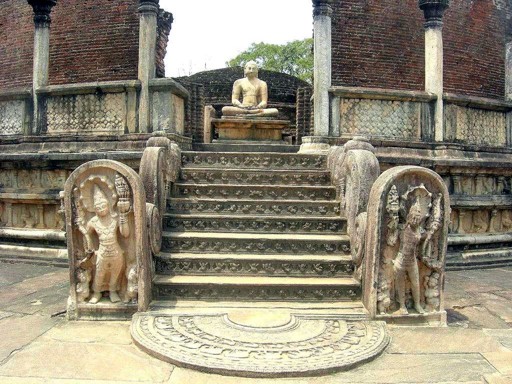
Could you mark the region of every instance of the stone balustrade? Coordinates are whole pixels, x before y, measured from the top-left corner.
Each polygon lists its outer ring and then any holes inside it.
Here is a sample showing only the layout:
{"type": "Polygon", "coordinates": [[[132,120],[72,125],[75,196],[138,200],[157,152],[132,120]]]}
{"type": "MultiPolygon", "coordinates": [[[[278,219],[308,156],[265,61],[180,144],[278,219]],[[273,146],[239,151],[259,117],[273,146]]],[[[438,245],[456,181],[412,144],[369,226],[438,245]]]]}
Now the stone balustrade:
{"type": "MultiPolygon", "coordinates": [[[[31,90],[25,89],[0,93],[0,139],[23,136],[89,136],[118,136],[128,134],[136,134],[140,132],[138,114],[141,84],[137,79],[133,81],[119,81],[42,86],[37,89],[35,99],[31,90]],[[36,101],[38,105],[37,113],[33,116],[36,101]]],[[[151,131],[161,130],[171,134],[183,135],[185,120],[184,107],[189,92],[172,79],[153,79],[149,88],[152,101],[151,115],[152,119],[151,131]]]]}
{"type": "MultiPolygon", "coordinates": [[[[434,119],[437,97],[432,93],[421,91],[408,91],[355,87],[331,87],[331,135],[335,137],[350,138],[356,135],[363,135],[372,139],[391,140],[401,139],[410,142],[434,142],[434,119]]],[[[443,97],[444,115],[444,142],[491,147],[511,147],[511,119],[512,103],[490,99],[445,93],[443,97]]]]}

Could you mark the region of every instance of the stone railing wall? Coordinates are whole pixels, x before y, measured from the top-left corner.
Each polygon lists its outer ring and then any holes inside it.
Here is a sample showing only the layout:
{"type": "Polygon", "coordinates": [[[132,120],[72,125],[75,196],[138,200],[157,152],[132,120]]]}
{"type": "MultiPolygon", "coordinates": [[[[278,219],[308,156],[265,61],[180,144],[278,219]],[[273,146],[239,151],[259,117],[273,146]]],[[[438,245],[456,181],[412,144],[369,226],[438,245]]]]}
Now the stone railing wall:
{"type": "MultiPolygon", "coordinates": [[[[36,102],[31,91],[27,89],[0,93],[0,140],[22,136],[116,136],[139,133],[138,114],[141,83],[136,81],[120,81],[46,86],[38,88],[36,102]],[[33,116],[34,109],[38,111],[37,116],[33,116]],[[33,105],[38,102],[38,109],[33,105]]],[[[189,96],[188,91],[172,79],[155,79],[150,82],[151,101],[152,131],[164,131],[171,134],[184,135],[185,117],[185,103],[189,96]]]]}
{"type": "Polygon", "coordinates": [[[444,99],[444,122],[447,141],[480,146],[499,147],[510,146],[512,143],[510,137],[510,118],[506,118],[512,110],[512,103],[503,102],[495,100],[475,97],[464,97],[452,94],[445,94],[444,99]]]}
{"type": "Polygon", "coordinates": [[[403,91],[347,87],[331,87],[331,131],[333,136],[350,137],[358,135],[373,138],[378,138],[394,140],[399,139],[409,141],[431,141],[433,134],[432,122],[434,95],[426,92],[414,91],[403,91]]]}
{"type": "Polygon", "coordinates": [[[27,89],[22,89],[14,91],[0,92],[0,134],[9,135],[22,135],[28,131],[31,123],[32,114],[31,99],[31,91],[27,89]]]}
{"type": "MultiPolygon", "coordinates": [[[[383,89],[352,87],[331,87],[331,136],[346,139],[359,135],[374,139],[410,142],[434,142],[434,122],[436,95],[421,91],[400,91],[383,89]]],[[[512,103],[496,100],[445,93],[443,98],[444,118],[444,143],[458,143],[471,146],[500,147],[510,147],[512,143],[512,103]]]]}

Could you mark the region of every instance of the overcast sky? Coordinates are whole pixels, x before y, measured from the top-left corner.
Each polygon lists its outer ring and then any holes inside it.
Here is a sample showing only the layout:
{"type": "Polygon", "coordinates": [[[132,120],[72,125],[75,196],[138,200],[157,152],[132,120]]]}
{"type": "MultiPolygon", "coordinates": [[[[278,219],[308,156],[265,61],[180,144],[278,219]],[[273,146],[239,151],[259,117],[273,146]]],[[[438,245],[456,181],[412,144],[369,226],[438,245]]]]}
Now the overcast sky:
{"type": "Polygon", "coordinates": [[[160,6],[173,14],[174,20],[169,38],[166,59],[166,75],[173,77],[184,76],[201,71],[225,67],[226,62],[249,47],[252,42],[262,42],[280,44],[312,36],[312,0],[256,0],[248,1],[226,0],[160,0],[160,6]]]}

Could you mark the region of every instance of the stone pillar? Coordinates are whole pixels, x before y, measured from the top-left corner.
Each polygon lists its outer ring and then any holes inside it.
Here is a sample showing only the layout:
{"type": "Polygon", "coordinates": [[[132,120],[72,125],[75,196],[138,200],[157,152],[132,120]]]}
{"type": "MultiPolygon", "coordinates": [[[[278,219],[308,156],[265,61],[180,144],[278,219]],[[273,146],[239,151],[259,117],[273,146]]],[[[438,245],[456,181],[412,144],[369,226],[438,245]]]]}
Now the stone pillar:
{"type": "Polygon", "coordinates": [[[49,72],[49,43],[51,18],[50,16],[52,8],[56,5],[56,0],[27,0],[32,7],[34,12],[34,22],[35,26],[34,39],[33,64],[33,89],[34,115],[32,133],[37,133],[41,128],[41,111],[39,105],[39,99],[36,92],[37,89],[48,84],[49,72]]]}
{"type": "Polygon", "coordinates": [[[312,0],[313,4],[314,32],[314,95],[313,99],[314,111],[314,136],[304,137],[300,152],[316,152],[330,149],[328,140],[330,123],[329,120],[330,114],[329,89],[331,85],[331,30],[332,0],[312,0]]]}
{"type": "Polygon", "coordinates": [[[505,59],[505,92],[506,100],[512,101],[512,20],[508,24],[506,34],[506,45],[505,49],[506,54],[505,59]]]}
{"type": "Polygon", "coordinates": [[[434,137],[435,141],[440,142],[445,139],[444,126],[443,101],[443,59],[442,18],[445,10],[448,8],[450,0],[419,0],[419,8],[424,11],[425,21],[425,90],[437,95],[434,123],[434,137]]]}
{"type": "Polygon", "coordinates": [[[157,27],[157,18],[159,10],[159,0],[139,0],[139,15],[140,21],[139,42],[138,78],[141,83],[141,87],[139,105],[139,132],[143,133],[152,131],[151,126],[151,109],[150,100],[149,81],[155,77],[156,71],[156,49],[157,27]]]}
{"type": "MultiPolygon", "coordinates": [[[[505,100],[511,102],[512,100],[512,22],[510,19],[507,25],[505,47],[505,100]]],[[[507,145],[512,147],[512,112],[508,112],[506,116],[507,126],[507,145]]]]}

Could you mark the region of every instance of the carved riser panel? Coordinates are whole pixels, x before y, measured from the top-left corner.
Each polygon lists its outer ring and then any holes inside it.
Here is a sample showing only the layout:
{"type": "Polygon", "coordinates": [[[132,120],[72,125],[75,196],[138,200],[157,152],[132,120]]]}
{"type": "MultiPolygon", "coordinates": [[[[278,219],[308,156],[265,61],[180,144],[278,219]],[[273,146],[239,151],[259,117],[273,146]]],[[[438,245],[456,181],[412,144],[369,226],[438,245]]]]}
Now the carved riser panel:
{"type": "Polygon", "coordinates": [[[331,220],[327,221],[317,220],[261,220],[228,219],[224,218],[214,219],[198,219],[174,218],[171,216],[164,217],[164,229],[170,231],[185,231],[226,232],[289,233],[346,233],[346,223],[340,219],[335,221],[331,220]]]}
{"type": "Polygon", "coordinates": [[[314,242],[310,241],[307,242],[298,240],[276,240],[232,239],[203,239],[199,238],[185,239],[172,239],[168,237],[163,238],[162,250],[166,252],[184,252],[213,253],[238,253],[251,254],[255,253],[264,254],[327,254],[350,255],[350,250],[348,240],[324,242],[318,241],[314,242]]]}
{"type": "Polygon", "coordinates": [[[330,177],[328,172],[319,172],[297,171],[293,172],[263,171],[228,171],[189,169],[182,170],[181,180],[188,183],[207,184],[211,183],[220,184],[242,185],[246,184],[259,185],[299,185],[322,186],[330,186],[330,177]]]}
{"type": "Polygon", "coordinates": [[[184,299],[214,301],[224,300],[225,301],[238,301],[242,300],[253,301],[281,301],[285,300],[308,301],[348,301],[359,300],[360,294],[360,287],[346,287],[342,286],[335,288],[325,288],[305,286],[279,287],[256,287],[248,286],[226,287],[210,285],[209,286],[199,285],[193,286],[187,285],[186,287],[178,286],[155,286],[155,296],[159,299],[184,299]]]}
{"type": "Polygon", "coordinates": [[[60,204],[13,203],[0,199],[0,227],[35,229],[63,229],[64,223],[62,216],[59,212],[60,204]]]}
{"type": "Polygon", "coordinates": [[[450,233],[457,234],[474,234],[497,233],[507,233],[512,232],[512,209],[482,209],[478,210],[462,209],[458,209],[452,208],[451,214],[450,233]]]}
{"type": "Polygon", "coordinates": [[[306,262],[272,261],[239,261],[231,259],[217,260],[218,261],[190,259],[171,260],[162,258],[156,258],[156,270],[158,274],[171,275],[215,275],[238,276],[268,276],[311,277],[346,277],[351,276],[354,270],[352,264],[337,262],[315,262],[314,260],[306,262]]]}
{"type": "Polygon", "coordinates": [[[32,193],[37,192],[43,192],[47,190],[62,190],[65,182],[71,171],[65,170],[45,170],[35,169],[29,170],[21,169],[0,169],[0,188],[7,192],[10,188],[15,192],[19,192],[22,190],[27,190],[32,193]]]}
{"type": "Polygon", "coordinates": [[[449,190],[452,195],[482,196],[495,195],[511,195],[512,176],[508,175],[494,175],[471,173],[467,172],[462,174],[453,174],[456,172],[451,170],[452,174],[447,175],[443,175],[443,179],[449,190]]]}
{"type": "Polygon", "coordinates": [[[246,214],[269,215],[299,215],[332,216],[340,216],[340,206],[339,202],[327,202],[321,203],[317,202],[291,203],[239,201],[234,200],[222,202],[218,201],[183,201],[179,202],[170,200],[172,204],[168,207],[168,211],[179,213],[204,213],[227,214],[246,214]]]}
{"type": "Polygon", "coordinates": [[[308,169],[324,169],[326,165],[326,157],[321,155],[273,154],[228,153],[217,154],[213,153],[202,153],[195,152],[191,153],[184,153],[182,157],[183,167],[223,167],[227,168],[278,169],[297,169],[301,170],[308,169]]]}
{"type": "Polygon", "coordinates": [[[311,200],[331,200],[336,198],[336,192],[335,188],[325,187],[301,188],[279,187],[270,186],[264,187],[228,186],[199,185],[190,184],[186,185],[176,185],[176,197],[185,198],[189,197],[196,198],[208,198],[212,199],[219,198],[223,198],[230,199],[234,198],[245,199],[265,199],[311,200]]]}

